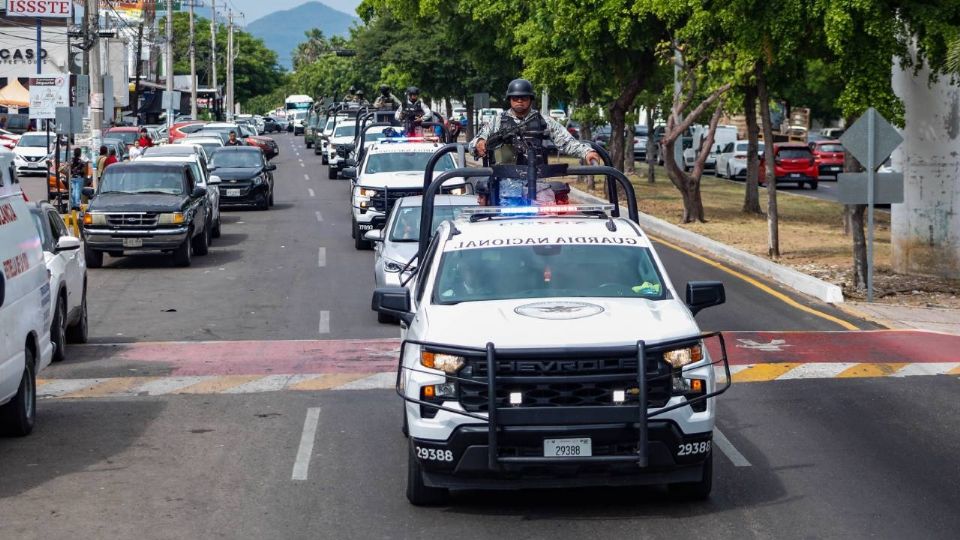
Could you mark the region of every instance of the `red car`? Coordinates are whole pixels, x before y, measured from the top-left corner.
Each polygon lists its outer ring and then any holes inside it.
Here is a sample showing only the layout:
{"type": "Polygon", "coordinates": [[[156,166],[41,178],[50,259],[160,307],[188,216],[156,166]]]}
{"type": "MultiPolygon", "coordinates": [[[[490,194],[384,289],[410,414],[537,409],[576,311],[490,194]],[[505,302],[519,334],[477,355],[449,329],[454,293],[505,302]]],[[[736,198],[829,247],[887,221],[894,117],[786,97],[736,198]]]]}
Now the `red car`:
{"type": "Polygon", "coordinates": [[[815,141],[808,145],[817,163],[819,176],[836,176],[843,171],[845,155],[845,150],[840,142],[836,140],[815,141]]]}
{"type": "MultiPolygon", "coordinates": [[[[775,159],[775,175],[777,184],[785,182],[796,182],[801,189],[806,183],[813,189],[817,189],[819,172],[815,158],[809,147],[801,143],[779,143],[774,145],[773,151],[775,159]]],[[[764,185],[765,181],[764,175],[760,175],[760,185],[764,185]]],[[[765,161],[761,160],[761,168],[765,161]]]]}
{"type": "Polygon", "coordinates": [[[260,136],[248,136],[243,140],[250,146],[254,146],[259,147],[264,154],[265,158],[269,160],[278,155],[279,149],[274,139],[270,137],[260,136]]]}
{"type": "Polygon", "coordinates": [[[139,137],[139,127],[131,126],[122,126],[120,127],[113,127],[107,130],[103,133],[102,138],[107,139],[115,139],[122,140],[125,145],[129,148],[133,146],[136,141],[139,137]]]}
{"type": "Polygon", "coordinates": [[[168,138],[170,143],[174,143],[179,139],[183,138],[190,134],[199,131],[206,123],[202,121],[185,121],[183,122],[174,123],[169,131],[169,136],[168,138]]]}

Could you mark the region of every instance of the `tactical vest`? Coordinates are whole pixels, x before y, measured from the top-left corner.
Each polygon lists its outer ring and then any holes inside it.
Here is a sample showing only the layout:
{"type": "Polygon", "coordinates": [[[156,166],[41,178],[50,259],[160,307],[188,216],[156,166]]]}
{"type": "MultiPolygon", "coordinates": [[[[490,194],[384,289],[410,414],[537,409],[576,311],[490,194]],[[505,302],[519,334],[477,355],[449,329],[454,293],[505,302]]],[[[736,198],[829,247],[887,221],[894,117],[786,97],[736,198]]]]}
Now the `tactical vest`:
{"type": "MultiPolygon", "coordinates": [[[[517,154],[512,144],[504,144],[493,150],[495,163],[506,164],[527,165],[526,155],[517,155],[517,154]]],[[[543,132],[549,127],[538,111],[531,111],[529,114],[535,115],[525,127],[523,131],[543,132]]],[[[546,153],[543,148],[542,139],[538,137],[527,140],[528,144],[536,148],[537,160],[538,164],[546,163],[546,153]]],[[[505,110],[500,117],[500,126],[510,128],[514,127],[522,121],[510,115],[505,110]]]]}

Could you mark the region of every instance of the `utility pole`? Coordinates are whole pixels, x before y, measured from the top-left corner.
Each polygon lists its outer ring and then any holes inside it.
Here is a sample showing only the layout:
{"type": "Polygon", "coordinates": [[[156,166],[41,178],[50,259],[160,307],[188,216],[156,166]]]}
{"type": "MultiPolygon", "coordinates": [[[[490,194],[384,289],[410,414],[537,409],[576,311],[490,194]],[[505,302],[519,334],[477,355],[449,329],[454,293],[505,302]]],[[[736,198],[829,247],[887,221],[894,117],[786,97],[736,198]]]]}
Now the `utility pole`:
{"type": "Polygon", "coordinates": [[[137,39],[137,46],[135,62],[135,82],[132,109],[137,119],[137,124],[140,124],[139,101],[140,87],[139,87],[142,65],[143,26],[143,22],[140,22],[138,26],[137,39]]]}
{"type": "Polygon", "coordinates": [[[173,65],[173,0],[166,0],[167,4],[166,8],[166,61],[165,65],[166,77],[167,106],[166,113],[166,124],[168,128],[172,125],[174,112],[173,101],[174,82],[173,65]]]}
{"type": "Polygon", "coordinates": [[[197,103],[196,59],[195,50],[194,12],[194,2],[191,0],[189,7],[189,44],[190,66],[191,88],[191,118],[196,120],[198,116],[197,103]]]}
{"type": "Polygon", "coordinates": [[[98,151],[101,143],[103,118],[103,109],[104,103],[99,34],[99,0],[86,0],[86,10],[90,12],[91,31],[94,41],[94,46],[89,56],[89,76],[91,91],[90,109],[92,150],[98,151]]]}
{"type": "Polygon", "coordinates": [[[217,117],[217,98],[219,94],[218,90],[217,67],[217,61],[216,32],[217,28],[216,17],[216,0],[212,0],[211,3],[211,86],[214,90],[214,99],[213,106],[214,116],[217,117]]]}
{"type": "Polygon", "coordinates": [[[233,67],[234,63],[233,46],[233,38],[234,34],[233,21],[233,14],[231,9],[228,13],[228,28],[229,32],[228,37],[227,68],[227,111],[226,115],[227,121],[232,121],[234,116],[234,92],[233,67]]]}

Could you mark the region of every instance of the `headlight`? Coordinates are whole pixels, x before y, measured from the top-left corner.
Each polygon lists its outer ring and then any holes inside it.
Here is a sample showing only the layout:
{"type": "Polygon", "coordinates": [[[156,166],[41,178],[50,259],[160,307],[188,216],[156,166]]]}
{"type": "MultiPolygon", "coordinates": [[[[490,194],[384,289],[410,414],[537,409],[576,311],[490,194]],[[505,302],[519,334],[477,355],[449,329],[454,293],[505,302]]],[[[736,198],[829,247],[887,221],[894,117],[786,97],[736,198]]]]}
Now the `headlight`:
{"type": "Polygon", "coordinates": [[[264,180],[261,174],[252,179],[254,185],[260,185],[264,180]]]}
{"type": "Polygon", "coordinates": [[[83,225],[106,225],[106,216],[103,214],[86,212],[83,217],[83,225]]]}
{"type": "Polygon", "coordinates": [[[159,225],[174,225],[183,224],[185,221],[185,215],[181,212],[176,212],[172,213],[164,213],[160,214],[158,222],[159,225]]]}
{"type": "Polygon", "coordinates": [[[400,272],[403,268],[404,265],[393,261],[387,260],[384,264],[384,269],[386,272],[395,273],[400,272]]]}
{"type": "Polygon", "coordinates": [[[463,367],[465,361],[463,357],[441,353],[436,353],[422,350],[420,363],[425,367],[440,370],[448,374],[453,374],[463,367]]]}
{"type": "Polygon", "coordinates": [[[362,197],[366,197],[371,198],[376,196],[378,192],[374,189],[365,188],[361,187],[359,190],[359,196],[362,197]]]}
{"type": "Polygon", "coordinates": [[[703,355],[702,346],[698,344],[690,347],[668,351],[664,353],[664,359],[675,368],[679,368],[703,360],[703,355]]]}

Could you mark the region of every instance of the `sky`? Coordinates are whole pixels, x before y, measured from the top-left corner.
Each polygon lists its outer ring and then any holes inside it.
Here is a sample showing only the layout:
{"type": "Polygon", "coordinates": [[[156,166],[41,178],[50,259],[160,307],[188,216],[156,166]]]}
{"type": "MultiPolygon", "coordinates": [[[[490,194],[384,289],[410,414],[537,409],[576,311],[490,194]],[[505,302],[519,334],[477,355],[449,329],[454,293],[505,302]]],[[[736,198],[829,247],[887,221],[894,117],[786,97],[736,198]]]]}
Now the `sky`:
{"type": "MultiPolygon", "coordinates": [[[[245,19],[244,24],[252,22],[272,12],[285,10],[293,8],[307,2],[309,0],[271,0],[269,3],[262,0],[217,0],[218,6],[228,3],[245,14],[245,19]]],[[[361,0],[317,0],[333,8],[355,16],[355,10],[361,0]]],[[[205,1],[205,5],[209,5],[209,1],[205,1]]]]}

